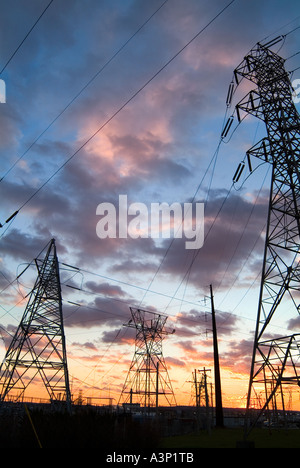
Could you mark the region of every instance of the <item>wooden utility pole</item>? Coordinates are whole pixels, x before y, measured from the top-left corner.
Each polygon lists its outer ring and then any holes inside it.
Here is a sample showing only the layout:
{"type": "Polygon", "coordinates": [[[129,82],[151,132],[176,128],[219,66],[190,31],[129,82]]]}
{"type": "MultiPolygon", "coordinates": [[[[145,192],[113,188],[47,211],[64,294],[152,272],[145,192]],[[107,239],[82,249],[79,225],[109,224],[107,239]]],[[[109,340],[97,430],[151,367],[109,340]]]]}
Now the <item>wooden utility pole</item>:
{"type": "Polygon", "coordinates": [[[216,322],[215,313],[214,301],[213,290],[212,285],[210,285],[211,300],[212,310],[212,322],[213,336],[214,358],[214,367],[215,389],[215,393],[216,415],[216,427],[224,427],[223,407],[222,402],[221,384],[220,369],[219,360],[218,343],[216,322]]]}

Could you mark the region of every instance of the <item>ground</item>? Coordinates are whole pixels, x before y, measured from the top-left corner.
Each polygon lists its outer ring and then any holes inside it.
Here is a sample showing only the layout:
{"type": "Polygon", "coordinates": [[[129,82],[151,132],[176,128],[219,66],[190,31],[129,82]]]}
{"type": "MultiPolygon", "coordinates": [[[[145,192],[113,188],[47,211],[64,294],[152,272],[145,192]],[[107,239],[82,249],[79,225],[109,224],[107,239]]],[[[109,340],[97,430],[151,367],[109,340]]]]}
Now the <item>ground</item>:
{"type": "MultiPolygon", "coordinates": [[[[237,448],[237,441],[243,441],[243,429],[226,429],[213,429],[210,434],[208,432],[204,431],[194,434],[165,438],[161,441],[160,448],[199,448],[237,448]]],[[[254,442],[254,448],[300,448],[300,429],[276,430],[274,429],[270,431],[267,429],[254,429],[250,434],[248,438],[249,442],[254,442]]]]}

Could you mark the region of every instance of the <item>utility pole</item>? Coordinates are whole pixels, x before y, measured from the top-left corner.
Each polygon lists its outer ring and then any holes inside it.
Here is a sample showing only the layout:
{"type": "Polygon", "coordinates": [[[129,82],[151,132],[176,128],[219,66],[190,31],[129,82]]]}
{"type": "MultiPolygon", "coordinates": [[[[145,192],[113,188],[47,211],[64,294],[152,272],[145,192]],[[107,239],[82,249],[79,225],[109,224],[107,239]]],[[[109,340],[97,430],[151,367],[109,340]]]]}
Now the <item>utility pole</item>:
{"type": "Polygon", "coordinates": [[[217,328],[216,323],[214,302],[213,289],[211,284],[210,287],[211,300],[212,312],[212,321],[213,337],[214,359],[214,367],[215,389],[215,393],[216,415],[216,427],[224,427],[223,407],[222,402],[221,382],[220,369],[219,358],[218,345],[217,328]]]}
{"type": "Polygon", "coordinates": [[[195,398],[196,408],[199,408],[200,406],[200,392],[199,383],[197,379],[197,371],[195,368],[193,375],[193,380],[192,382],[194,387],[195,393],[195,398]]]}

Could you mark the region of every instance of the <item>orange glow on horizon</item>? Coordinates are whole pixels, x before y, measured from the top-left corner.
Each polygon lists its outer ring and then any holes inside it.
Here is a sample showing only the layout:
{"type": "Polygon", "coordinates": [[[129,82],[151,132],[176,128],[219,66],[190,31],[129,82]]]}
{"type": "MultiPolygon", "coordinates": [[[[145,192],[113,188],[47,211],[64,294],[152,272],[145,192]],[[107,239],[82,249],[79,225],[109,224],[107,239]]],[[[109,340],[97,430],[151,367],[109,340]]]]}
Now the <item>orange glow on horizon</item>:
{"type": "MultiPolygon", "coordinates": [[[[75,404],[79,402],[84,405],[89,404],[99,406],[111,404],[114,406],[118,404],[119,398],[124,384],[123,377],[126,378],[126,373],[121,371],[123,366],[115,368],[113,378],[101,378],[105,373],[105,369],[95,370],[95,375],[91,375],[87,379],[82,371],[76,378],[70,373],[70,382],[72,401],[75,404]]],[[[228,408],[245,409],[246,407],[248,384],[248,376],[245,375],[223,372],[222,387],[222,393],[223,407],[228,408]]],[[[174,392],[176,399],[177,406],[195,406],[195,401],[193,397],[193,386],[191,379],[187,379],[186,373],[181,371],[177,374],[175,370],[169,369],[169,373],[174,392]]],[[[22,401],[41,402],[49,402],[49,396],[40,378],[38,376],[27,388],[22,401]]],[[[300,394],[298,388],[288,393],[284,392],[286,397],[285,406],[285,410],[300,411],[300,394]]],[[[213,398],[213,407],[214,405],[214,389],[210,385],[214,379],[209,377],[209,397],[211,406],[211,395],[213,398]]],[[[257,409],[259,404],[254,398],[250,406],[257,409]]],[[[161,396],[161,401],[159,401],[159,406],[168,406],[165,400],[161,396]]],[[[281,397],[278,393],[277,399],[278,409],[281,409],[281,397]]],[[[17,394],[12,392],[8,396],[7,400],[11,400],[17,394]]],[[[64,396],[60,394],[60,399],[64,400],[64,396]]]]}

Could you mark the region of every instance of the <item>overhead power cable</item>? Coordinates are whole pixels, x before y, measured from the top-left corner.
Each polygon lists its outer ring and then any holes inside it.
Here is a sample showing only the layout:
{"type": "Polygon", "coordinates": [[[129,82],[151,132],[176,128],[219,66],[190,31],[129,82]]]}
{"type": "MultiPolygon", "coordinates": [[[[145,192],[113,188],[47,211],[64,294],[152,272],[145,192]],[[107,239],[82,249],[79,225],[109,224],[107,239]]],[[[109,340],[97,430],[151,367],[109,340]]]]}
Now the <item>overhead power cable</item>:
{"type": "MultiPolygon", "coordinates": [[[[90,274],[99,278],[118,283],[118,284],[133,288],[139,290],[143,292],[147,292],[153,294],[170,299],[173,296],[168,295],[168,294],[157,291],[144,288],[135,284],[134,284],[124,281],[119,280],[87,270],[76,266],[68,265],[64,263],[60,263],[60,265],[64,266],[68,266],[70,268],[83,273],[90,274]]],[[[194,303],[196,302],[184,300],[184,302],[194,306],[198,304],[194,303]]],[[[71,289],[77,289],[81,291],[83,289],[74,287],[71,289]]],[[[92,293],[92,290],[87,292],[92,293]]],[[[69,287],[71,286],[65,285],[69,287]]],[[[177,299],[180,300],[181,302],[181,299],[177,299]]]]}
{"type": "Polygon", "coordinates": [[[0,71],[0,76],[17,53],[24,43],[35,27],[41,19],[48,9],[53,2],[55,0],[51,0],[48,4],[35,22],[30,29],[18,46],[0,71]]]}
{"type": "Polygon", "coordinates": [[[31,144],[24,152],[12,165],[4,174],[1,178],[0,182],[4,180],[4,179],[23,158],[40,139],[77,99],[89,86],[107,67],[124,49],[137,35],[150,21],[162,8],[169,0],[165,0],[157,10],[153,13],[151,15],[131,36],[113,55],[88,81],[72,99],[68,103],[48,125],[31,144]]]}
{"type": "MultiPolygon", "coordinates": [[[[165,69],[185,50],[213,23],[236,1],[232,0],[223,8],[195,35],[175,54],[153,75],[122,105],[81,145],[51,176],[23,203],[17,211],[15,211],[13,219],[9,218],[12,222],[15,219],[17,214],[40,192],[62,169],[92,140],[130,103],[165,69]]],[[[3,233],[1,237],[3,237],[3,233]]]]}
{"type": "MultiPolygon", "coordinates": [[[[186,271],[175,291],[173,295],[171,300],[165,309],[165,314],[171,302],[175,299],[178,292],[181,286],[185,280],[190,274],[193,266],[201,250],[200,248],[199,250],[195,251],[195,252],[189,266],[186,271]]],[[[233,188],[234,184],[232,184],[227,193],[214,219],[205,236],[205,242],[219,217],[220,214],[225,204],[226,203],[233,188]]]]}
{"type": "MultiPolygon", "coordinates": [[[[139,306],[141,306],[144,301],[146,296],[154,282],[167,257],[168,254],[176,238],[176,234],[172,239],[167,248],[162,259],[155,272],[150,282],[148,287],[145,291],[144,295],[141,300],[139,306]]],[[[213,165],[213,174],[215,167],[217,161],[220,147],[222,140],[220,139],[216,150],[212,157],[206,170],[194,194],[192,200],[193,204],[198,193],[211,166],[213,165]]],[[[207,201],[211,186],[212,178],[211,180],[206,200],[207,201]]],[[[181,285],[184,280],[186,276],[186,274],[180,284],[181,285]]],[[[171,300],[175,299],[173,295],[171,300]]],[[[180,299],[180,301],[184,301],[184,299],[180,299]]],[[[182,227],[182,222],[181,225],[182,227]]]]}

